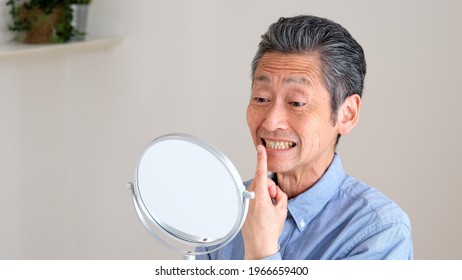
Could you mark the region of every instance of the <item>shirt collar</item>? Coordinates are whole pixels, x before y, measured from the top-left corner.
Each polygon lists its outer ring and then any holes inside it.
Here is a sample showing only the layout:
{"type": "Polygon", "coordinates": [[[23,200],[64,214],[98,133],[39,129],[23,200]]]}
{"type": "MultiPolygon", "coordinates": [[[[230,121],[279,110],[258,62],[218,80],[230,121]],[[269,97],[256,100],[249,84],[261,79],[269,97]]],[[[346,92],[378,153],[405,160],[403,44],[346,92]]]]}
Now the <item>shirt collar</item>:
{"type": "Polygon", "coordinates": [[[335,153],[334,158],[327,170],[319,180],[311,188],[288,201],[288,211],[293,218],[299,230],[303,231],[312,220],[324,207],[338,190],[346,175],[345,175],[341,161],[339,156],[335,153]]]}

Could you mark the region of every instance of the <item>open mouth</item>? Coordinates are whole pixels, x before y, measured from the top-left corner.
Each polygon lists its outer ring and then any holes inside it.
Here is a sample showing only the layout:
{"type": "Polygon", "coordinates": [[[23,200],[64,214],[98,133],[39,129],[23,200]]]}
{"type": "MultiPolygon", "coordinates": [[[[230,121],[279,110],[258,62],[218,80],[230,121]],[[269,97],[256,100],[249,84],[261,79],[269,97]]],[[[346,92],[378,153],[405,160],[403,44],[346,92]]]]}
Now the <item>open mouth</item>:
{"type": "Polygon", "coordinates": [[[296,146],[296,143],[289,141],[274,141],[268,140],[261,138],[262,142],[266,148],[277,150],[279,150],[288,149],[293,147],[296,146]]]}

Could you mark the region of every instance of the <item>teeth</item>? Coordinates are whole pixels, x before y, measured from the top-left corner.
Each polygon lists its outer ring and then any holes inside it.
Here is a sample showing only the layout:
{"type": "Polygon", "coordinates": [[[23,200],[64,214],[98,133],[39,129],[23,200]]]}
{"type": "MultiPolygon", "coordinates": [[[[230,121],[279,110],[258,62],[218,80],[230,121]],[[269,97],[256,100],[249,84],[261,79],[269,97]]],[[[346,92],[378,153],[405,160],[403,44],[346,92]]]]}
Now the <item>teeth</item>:
{"type": "Polygon", "coordinates": [[[292,147],[296,144],[292,142],[278,141],[272,141],[266,140],[264,141],[266,146],[267,147],[271,149],[287,149],[292,147]]]}

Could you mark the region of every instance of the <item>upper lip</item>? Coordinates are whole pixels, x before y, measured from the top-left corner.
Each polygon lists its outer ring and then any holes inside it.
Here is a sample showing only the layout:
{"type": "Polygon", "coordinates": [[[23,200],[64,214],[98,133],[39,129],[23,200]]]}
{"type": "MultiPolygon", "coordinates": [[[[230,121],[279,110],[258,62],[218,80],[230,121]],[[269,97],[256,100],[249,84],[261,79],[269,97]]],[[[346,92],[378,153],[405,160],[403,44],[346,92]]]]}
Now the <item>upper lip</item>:
{"type": "Polygon", "coordinates": [[[270,138],[260,137],[261,140],[263,145],[265,145],[265,142],[269,141],[274,142],[287,142],[291,143],[296,144],[296,142],[291,140],[285,139],[280,139],[270,138]]]}
{"type": "Polygon", "coordinates": [[[262,141],[266,141],[281,142],[291,142],[296,143],[295,141],[287,139],[281,139],[265,137],[260,136],[260,138],[262,141]]]}
{"type": "Polygon", "coordinates": [[[274,137],[274,138],[270,136],[264,137],[266,136],[260,135],[259,134],[259,138],[263,140],[269,141],[282,142],[294,142],[295,144],[295,141],[293,140],[281,138],[274,137]]]}

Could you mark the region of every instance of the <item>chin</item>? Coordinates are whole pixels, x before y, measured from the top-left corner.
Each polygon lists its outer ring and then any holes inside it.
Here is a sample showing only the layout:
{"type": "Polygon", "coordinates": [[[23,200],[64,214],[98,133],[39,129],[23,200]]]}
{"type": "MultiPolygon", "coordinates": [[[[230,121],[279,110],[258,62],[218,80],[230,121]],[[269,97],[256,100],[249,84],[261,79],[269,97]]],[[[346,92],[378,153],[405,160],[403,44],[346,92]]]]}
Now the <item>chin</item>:
{"type": "Polygon", "coordinates": [[[289,170],[287,165],[282,163],[274,163],[268,162],[268,171],[275,173],[284,173],[288,171],[289,170]]]}

